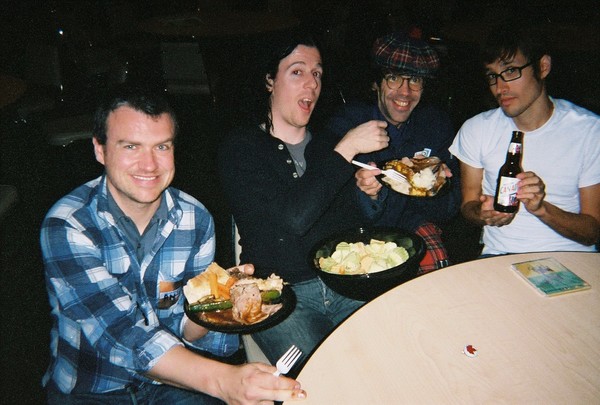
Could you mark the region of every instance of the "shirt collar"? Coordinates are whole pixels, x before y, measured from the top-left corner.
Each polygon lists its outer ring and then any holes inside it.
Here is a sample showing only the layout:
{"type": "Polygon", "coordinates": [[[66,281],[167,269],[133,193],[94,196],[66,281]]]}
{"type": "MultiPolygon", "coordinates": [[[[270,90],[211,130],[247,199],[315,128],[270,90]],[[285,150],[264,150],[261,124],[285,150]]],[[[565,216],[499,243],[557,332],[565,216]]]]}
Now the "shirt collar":
{"type": "MultiPolygon", "coordinates": [[[[107,201],[107,211],[114,217],[115,222],[119,222],[124,217],[128,218],[126,215],[118,205],[110,192],[107,187],[106,191],[107,201]]],[[[168,210],[165,195],[165,193],[163,193],[160,198],[160,204],[158,208],[154,214],[151,221],[157,220],[162,221],[166,221],[168,218],[168,210]]]]}

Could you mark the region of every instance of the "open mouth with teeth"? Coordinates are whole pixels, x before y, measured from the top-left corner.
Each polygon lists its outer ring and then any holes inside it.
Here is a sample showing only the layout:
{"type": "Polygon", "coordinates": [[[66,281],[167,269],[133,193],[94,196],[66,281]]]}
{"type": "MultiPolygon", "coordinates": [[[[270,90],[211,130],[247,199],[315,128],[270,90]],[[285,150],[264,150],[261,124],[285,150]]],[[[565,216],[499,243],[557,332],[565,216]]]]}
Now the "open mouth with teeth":
{"type": "Polygon", "coordinates": [[[159,180],[159,176],[155,175],[155,176],[132,175],[134,182],[138,185],[142,187],[154,187],[157,183],[159,180]]]}
{"type": "Polygon", "coordinates": [[[151,176],[133,175],[134,179],[141,181],[153,181],[157,179],[159,177],[157,176],[151,176]]]}
{"type": "Polygon", "coordinates": [[[313,104],[313,100],[308,98],[302,98],[298,103],[302,109],[306,111],[310,111],[313,104]]]}
{"type": "Polygon", "coordinates": [[[408,102],[410,101],[402,100],[395,100],[397,99],[393,100],[394,105],[400,109],[404,110],[409,108],[410,103],[408,102]]]}

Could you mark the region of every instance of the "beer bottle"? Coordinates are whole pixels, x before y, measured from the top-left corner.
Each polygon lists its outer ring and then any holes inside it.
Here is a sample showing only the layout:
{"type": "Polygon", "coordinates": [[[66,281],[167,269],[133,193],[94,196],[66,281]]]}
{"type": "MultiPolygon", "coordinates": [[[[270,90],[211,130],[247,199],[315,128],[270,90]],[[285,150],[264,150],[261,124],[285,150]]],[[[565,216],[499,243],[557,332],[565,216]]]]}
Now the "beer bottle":
{"type": "Polygon", "coordinates": [[[516,178],[517,174],[522,172],[521,164],[523,139],[524,134],[520,131],[513,131],[505,162],[499,170],[496,190],[494,204],[494,210],[507,213],[515,213],[519,207],[519,202],[516,197],[517,189],[517,184],[520,180],[516,178]]]}

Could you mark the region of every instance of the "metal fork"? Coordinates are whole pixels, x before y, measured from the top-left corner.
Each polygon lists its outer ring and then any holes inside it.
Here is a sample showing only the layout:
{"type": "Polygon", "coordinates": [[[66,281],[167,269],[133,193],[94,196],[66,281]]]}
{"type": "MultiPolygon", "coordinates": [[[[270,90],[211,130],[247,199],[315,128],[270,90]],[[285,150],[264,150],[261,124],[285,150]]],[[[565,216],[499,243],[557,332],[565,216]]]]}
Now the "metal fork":
{"type": "Polygon", "coordinates": [[[281,357],[276,363],[277,370],[273,374],[277,376],[288,373],[292,367],[300,357],[303,353],[293,344],[281,357]]]}
{"type": "MultiPolygon", "coordinates": [[[[405,176],[401,173],[397,171],[392,169],[387,169],[389,170],[381,170],[381,173],[387,177],[397,181],[406,182],[407,180],[405,176]]],[[[370,170],[374,170],[378,168],[375,167],[352,159],[352,163],[357,166],[366,169],[370,170]]]]}

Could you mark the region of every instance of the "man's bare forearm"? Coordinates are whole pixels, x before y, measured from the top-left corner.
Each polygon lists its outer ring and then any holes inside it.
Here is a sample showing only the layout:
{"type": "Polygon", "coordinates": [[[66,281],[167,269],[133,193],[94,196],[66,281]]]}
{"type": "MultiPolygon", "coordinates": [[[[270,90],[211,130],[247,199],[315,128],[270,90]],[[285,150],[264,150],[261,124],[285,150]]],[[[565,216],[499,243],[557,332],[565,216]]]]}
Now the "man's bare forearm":
{"type": "Polygon", "coordinates": [[[565,211],[546,201],[544,201],[540,209],[532,213],[545,224],[564,237],[585,245],[593,245],[600,240],[600,224],[592,215],[572,213],[565,211]]]}

